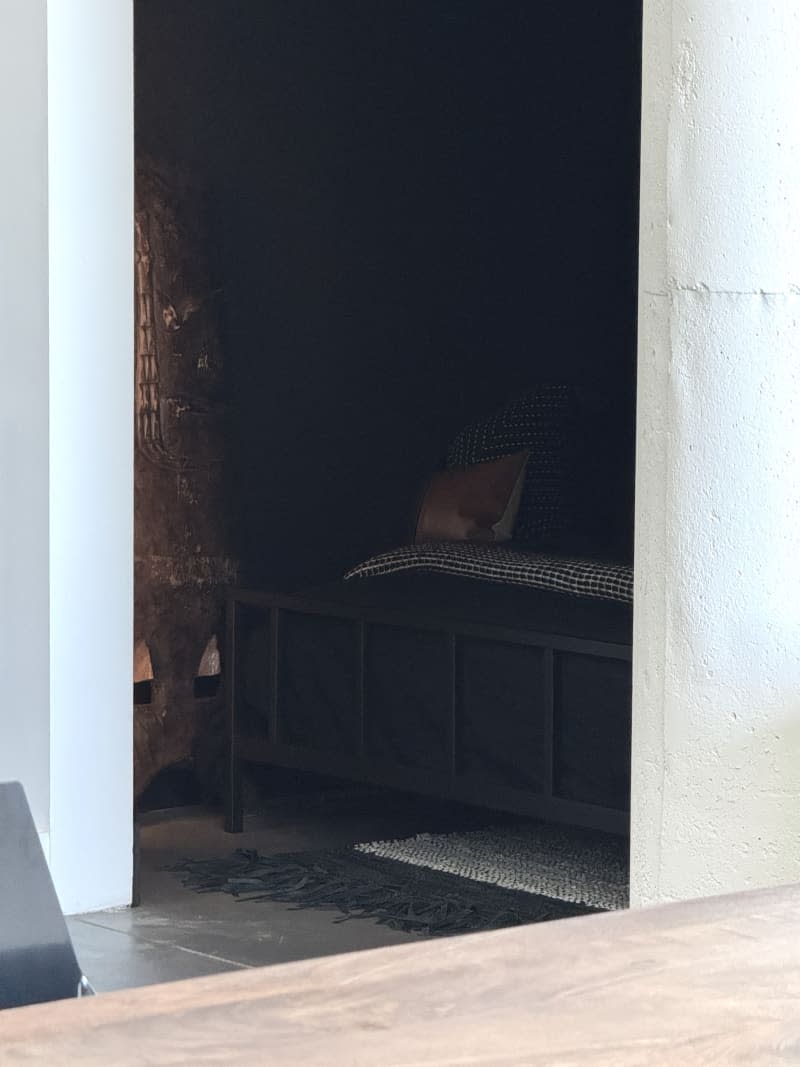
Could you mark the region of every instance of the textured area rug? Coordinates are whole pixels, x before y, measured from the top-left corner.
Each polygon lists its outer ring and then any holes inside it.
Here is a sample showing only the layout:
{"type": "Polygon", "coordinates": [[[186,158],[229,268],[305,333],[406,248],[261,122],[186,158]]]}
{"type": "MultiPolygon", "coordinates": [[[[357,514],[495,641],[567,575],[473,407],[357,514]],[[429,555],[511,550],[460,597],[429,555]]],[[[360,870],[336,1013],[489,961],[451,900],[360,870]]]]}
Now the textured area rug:
{"type": "Polygon", "coordinates": [[[168,869],[180,875],[184,885],[198,892],[226,892],[243,901],[278,901],[300,908],[332,909],[340,912],[340,920],[362,917],[421,936],[444,936],[574,916],[627,906],[627,863],[625,843],[609,835],[561,829],[539,824],[523,824],[455,834],[422,835],[404,840],[367,843],[343,850],[264,857],[253,850],[239,850],[225,859],[186,859],[168,869]]]}
{"type": "Polygon", "coordinates": [[[425,834],[407,839],[356,845],[356,849],[364,853],[415,865],[512,890],[545,896],[601,910],[614,910],[628,907],[628,843],[614,836],[541,824],[522,824],[505,827],[450,834],[425,834]]]}

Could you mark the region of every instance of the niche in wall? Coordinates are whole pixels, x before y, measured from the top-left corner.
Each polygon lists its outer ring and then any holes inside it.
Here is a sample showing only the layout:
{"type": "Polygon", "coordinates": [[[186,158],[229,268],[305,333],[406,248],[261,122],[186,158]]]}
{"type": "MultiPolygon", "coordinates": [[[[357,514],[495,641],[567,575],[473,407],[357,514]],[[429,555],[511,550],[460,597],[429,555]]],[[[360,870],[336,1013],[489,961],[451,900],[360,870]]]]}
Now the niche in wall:
{"type": "MultiPolygon", "coordinates": [[[[224,458],[225,545],[202,554],[233,562],[242,584],[289,589],[335,579],[359,559],[408,539],[418,487],[462,424],[540,381],[565,381],[580,388],[591,469],[585,471],[598,531],[608,531],[622,554],[630,549],[632,518],[641,3],[631,0],[611,4],[515,3],[469,0],[135,0],[137,154],[185,176],[208,193],[209,240],[218,253],[219,335],[225,370],[222,403],[230,414],[218,443],[224,458]]],[[[193,686],[201,651],[220,618],[210,611],[184,664],[186,706],[196,712],[193,686]]],[[[165,621],[176,608],[165,604],[156,609],[165,621]]]]}

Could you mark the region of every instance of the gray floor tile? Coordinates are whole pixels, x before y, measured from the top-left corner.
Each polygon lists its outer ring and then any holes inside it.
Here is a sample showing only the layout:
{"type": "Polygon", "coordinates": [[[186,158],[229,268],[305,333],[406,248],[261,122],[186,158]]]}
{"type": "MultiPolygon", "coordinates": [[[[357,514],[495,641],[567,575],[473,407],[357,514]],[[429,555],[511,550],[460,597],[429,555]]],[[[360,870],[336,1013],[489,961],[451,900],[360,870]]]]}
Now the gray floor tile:
{"type": "Polygon", "coordinates": [[[69,918],[67,922],[77,957],[82,969],[98,993],[109,992],[114,990],[202,976],[240,969],[238,964],[217,958],[213,958],[166,943],[154,943],[143,937],[131,935],[77,918],[69,918]]]}
{"type": "Polygon", "coordinates": [[[176,876],[169,873],[146,871],[142,883],[142,905],[137,908],[91,916],[92,921],[133,938],[165,946],[182,948],[252,966],[259,966],[406,942],[415,938],[366,920],[342,922],[338,912],[294,909],[289,905],[263,901],[239,902],[228,895],[215,893],[199,894],[183,888],[176,876]]]}
{"type": "Polygon", "coordinates": [[[146,815],[141,821],[140,906],[69,919],[70,929],[81,965],[99,992],[209,974],[249,966],[258,966],[408,942],[416,937],[361,919],[342,922],[338,911],[300,910],[273,902],[238,902],[224,893],[198,894],[183,887],[178,877],[162,868],[181,858],[225,855],[240,847],[273,854],[341,847],[352,843],[459,827],[486,820],[486,815],[387,794],[378,797],[362,796],[277,802],[264,814],[247,816],[243,835],[226,835],[220,813],[204,809],[179,809],[146,815]]]}

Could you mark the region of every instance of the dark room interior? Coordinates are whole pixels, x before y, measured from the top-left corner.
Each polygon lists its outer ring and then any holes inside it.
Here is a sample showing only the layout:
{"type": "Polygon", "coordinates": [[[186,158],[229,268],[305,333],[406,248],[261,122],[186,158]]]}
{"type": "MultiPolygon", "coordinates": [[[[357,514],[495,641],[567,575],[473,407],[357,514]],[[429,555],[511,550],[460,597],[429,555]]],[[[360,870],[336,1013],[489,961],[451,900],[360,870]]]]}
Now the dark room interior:
{"type": "MultiPolygon", "coordinates": [[[[568,521],[537,547],[630,568],[632,556],[641,9],[639,0],[609,6],[404,0],[321,2],[136,0],[137,291],[139,296],[136,504],[136,774],[139,811],[152,828],[153,811],[228,799],[228,830],[237,823],[225,736],[225,594],[230,585],[274,595],[336,586],[349,567],[412,540],[423,487],[462,429],[531,394],[571,397],[564,464],[568,521]]],[[[276,805],[348,780],[436,794],[421,824],[402,807],[402,826],[473,825],[475,816],[435,808],[454,800],[537,816],[524,791],[555,793],[555,818],[618,831],[628,819],[630,606],[577,599],[571,616],[547,622],[561,594],[514,590],[500,605],[467,588],[470,617],[503,624],[512,601],[515,626],[563,635],[534,653],[525,632],[487,649],[452,632],[452,695],[446,698],[435,643],[397,637],[391,626],[360,634],[360,696],[351,697],[352,619],[296,619],[277,637],[277,618],[254,634],[262,663],[244,687],[269,689],[279,660],[301,665],[282,708],[294,707],[294,721],[280,727],[285,750],[246,780],[249,803],[276,805]],[[363,760],[406,762],[409,774],[351,773],[351,741],[363,760]],[[390,711],[386,737],[364,720],[365,706],[382,685],[390,711]],[[471,786],[431,788],[426,776],[448,763],[471,786]],[[541,686],[556,726],[529,719],[525,709],[541,686]],[[441,719],[445,703],[482,706],[458,728],[441,719]],[[603,771],[574,771],[574,751],[603,771]],[[562,729],[554,701],[575,721],[562,729]],[[508,736],[492,750],[498,722],[508,736]]],[[[278,741],[277,711],[266,695],[257,729],[278,741]]]]}
{"type": "Polygon", "coordinates": [[[539,382],[570,382],[580,386],[601,485],[595,499],[599,522],[619,551],[630,551],[632,518],[640,3],[594,4],[364,0],[268,2],[197,0],[139,0],[136,6],[136,153],[180,167],[212,195],[224,291],[224,354],[231,407],[229,489],[238,556],[249,584],[292,588],[339,576],[350,564],[406,539],[418,488],[460,426],[539,382]]]}

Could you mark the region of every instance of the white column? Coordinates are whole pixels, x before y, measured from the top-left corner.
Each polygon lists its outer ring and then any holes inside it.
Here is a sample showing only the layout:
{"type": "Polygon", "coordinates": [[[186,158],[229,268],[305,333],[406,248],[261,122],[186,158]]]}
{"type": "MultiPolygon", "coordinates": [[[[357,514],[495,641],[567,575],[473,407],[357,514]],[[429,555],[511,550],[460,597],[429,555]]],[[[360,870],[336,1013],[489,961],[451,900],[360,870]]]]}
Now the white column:
{"type": "Polygon", "coordinates": [[[132,857],[132,593],[133,429],[133,32],[131,0],[48,0],[50,323],[50,609],[51,781],[50,792],[51,868],[64,911],[75,912],[130,902],[132,857]]]}
{"type": "Polygon", "coordinates": [[[0,701],[0,780],[19,779],[24,787],[45,847],[49,828],[49,740],[48,431],[48,303],[46,0],[0,0],[0,134],[3,146],[0,170],[0,407],[0,701]]]}
{"type": "Polygon", "coordinates": [[[645,0],[643,85],[636,564],[632,813],[632,900],[638,904],[800,880],[800,107],[800,6],[792,3],[744,3],[739,0],[645,0]]]}

